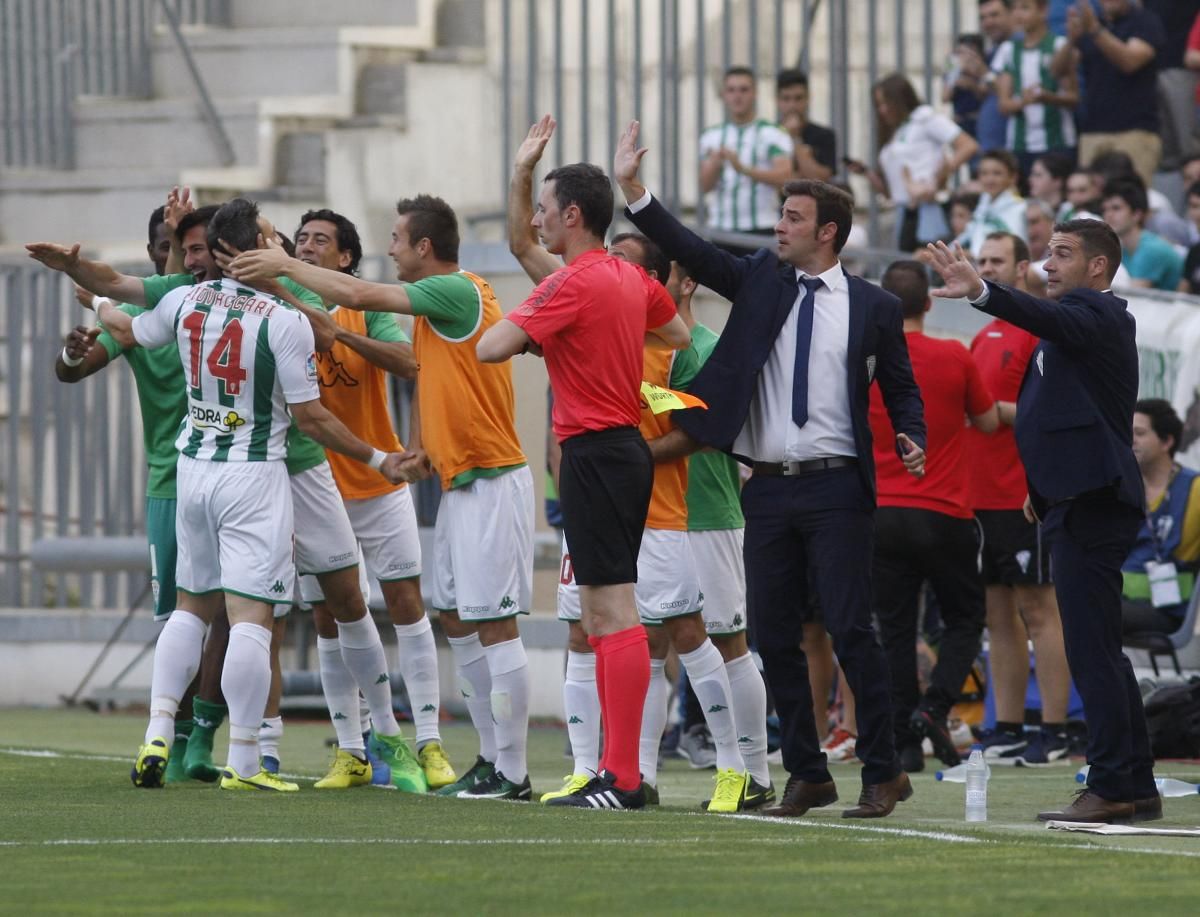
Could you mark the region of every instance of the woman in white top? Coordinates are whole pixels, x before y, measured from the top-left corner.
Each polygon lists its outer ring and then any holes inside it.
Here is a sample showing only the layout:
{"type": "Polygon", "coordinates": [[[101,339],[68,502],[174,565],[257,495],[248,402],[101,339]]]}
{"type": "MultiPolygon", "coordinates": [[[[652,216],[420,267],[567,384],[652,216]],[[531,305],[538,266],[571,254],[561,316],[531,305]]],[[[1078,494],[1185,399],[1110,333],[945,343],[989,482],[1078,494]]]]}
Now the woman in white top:
{"type": "Polygon", "coordinates": [[[896,247],[911,252],[949,234],[944,212],[936,197],[949,178],[978,151],[978,143],[949,118],[921,103],[911,83],[903,74],[895,73],[881,79],[872,89],[877,119],[877,134],[880,145],[877,170],[868,171],[860,163],[847,163],[851,171],[866,175],[875,191],[889,197],[897,206],[896,247]]]}

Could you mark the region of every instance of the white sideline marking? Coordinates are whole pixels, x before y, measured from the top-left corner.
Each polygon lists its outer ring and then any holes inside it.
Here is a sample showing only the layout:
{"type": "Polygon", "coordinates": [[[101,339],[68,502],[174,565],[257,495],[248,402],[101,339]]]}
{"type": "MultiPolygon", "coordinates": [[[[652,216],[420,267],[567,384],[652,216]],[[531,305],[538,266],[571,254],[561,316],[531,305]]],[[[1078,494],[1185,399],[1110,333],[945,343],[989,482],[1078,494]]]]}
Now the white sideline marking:
{"type": "Polygon", "coordinates": [[[724,817],[764,823],[787,825],[798,828],[853,831],[932,840],[953,843],[993,843],[993,840],[941,831],[927,831],[917,829],[855,824],[850,824],[757,815],[751,814],[733,814],[724,817]]]}
{"type": "MultiPolygon", "coordinates": [[[[413,846],[559,846],[563,845],[584,846],[673,846],[681,844],[697,845],[711,843],[711,838],[694,837],[657,839],[571,838],[419,839],[411,838],[277,838],[227,837],[223,838],[145,838],[123,839],[93,838],[34,840],[30,841],[0,840],[0,847],[116,846],[161,845],[208,845],[231,844],[262,845],[378,845],[413,846]]],[[[789,845],[795,841],[785,838],[764,837],[741,839],[738,844],[789,845]]]]}
{"type": "MultiPolygon", "coordinates": [[[[72,753],[62,752],[46,749],[33,749],[4,747],[0,749],[0,753],[23,757],[44,758],[58,758],[63,759],[129,763],[133,762],[133,756],[120,756],[102,755],[87,753],[72,753]]],[[[315,776],[295,774],[281,772],[278,776],[286,779],[313,782],[321,778],[315,776]]]]}

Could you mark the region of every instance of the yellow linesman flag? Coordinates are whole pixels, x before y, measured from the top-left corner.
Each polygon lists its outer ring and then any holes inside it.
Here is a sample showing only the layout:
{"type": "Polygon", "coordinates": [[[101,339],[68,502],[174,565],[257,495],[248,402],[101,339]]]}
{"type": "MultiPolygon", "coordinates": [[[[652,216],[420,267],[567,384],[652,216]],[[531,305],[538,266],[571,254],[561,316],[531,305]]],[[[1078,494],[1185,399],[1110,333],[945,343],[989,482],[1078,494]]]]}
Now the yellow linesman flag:
{"type": "Polygon", "coordinates": [[[644,405],[648,407],[655,415],[670,411],[691,408],[699,408],[706,409],[708,405],[700,399],[684,392],[661,387],[646,381],[641,382],[641,393],[644,405]]]}

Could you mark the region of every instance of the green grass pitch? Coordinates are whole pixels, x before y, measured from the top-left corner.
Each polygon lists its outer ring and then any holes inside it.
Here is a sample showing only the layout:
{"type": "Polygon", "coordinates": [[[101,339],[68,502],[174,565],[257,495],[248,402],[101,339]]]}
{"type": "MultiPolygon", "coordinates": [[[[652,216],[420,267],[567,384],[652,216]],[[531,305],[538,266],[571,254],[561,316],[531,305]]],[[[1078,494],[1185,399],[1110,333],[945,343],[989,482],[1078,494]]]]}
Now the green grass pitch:
{"type": "MultiPolygon", "coordinates": [[[[683,760],[669,760],[662,775],[663,806],[643,812],[623,813],[557,810],[526,804],[420,798],[376,787],[325,793],[310,789],[327,762],[328,723],[287,721],[283,746],[284,771],[301,776],[301,793],[287,796],[223,793],[208,785],[190,784],[154,791],[134,790],[127,775],[144,726],[139,716],[68,711],[0,710],[0,913],[223,914],[762,914],[1195,914],[1200,900],[1200,838],[1104,837],[1049,831],[1033,820],[1037,810],[1069,801],[1078,764],[1040,769],[993,769],[986,825],[964,824],[962,785],[936,784],[930,770],[914,777],[915,796],[888,819],[856,823],[840,819],[840,806],[791,821],[700,814],[697,805],[711,790],[711,772],[692,771],[683,760]]],[[[530,761],[535,792],[556,788],[570,767],[563,757],[564,732],[544,727],[531,730],[530,761]]],[[[1166,800],[1165,827],[1200,827],[1200,796],[1166,800]]],[[[473,732],[452,724],[444,733],[455,766],[465,767],[475,754],[473,732]]],[[[851,805],[858,793],[857,767],[833,767],[842,802],[851,805]]],[[[1200,780],[1200,765],[1162,765],[1160,774],[1200,780]]]]}

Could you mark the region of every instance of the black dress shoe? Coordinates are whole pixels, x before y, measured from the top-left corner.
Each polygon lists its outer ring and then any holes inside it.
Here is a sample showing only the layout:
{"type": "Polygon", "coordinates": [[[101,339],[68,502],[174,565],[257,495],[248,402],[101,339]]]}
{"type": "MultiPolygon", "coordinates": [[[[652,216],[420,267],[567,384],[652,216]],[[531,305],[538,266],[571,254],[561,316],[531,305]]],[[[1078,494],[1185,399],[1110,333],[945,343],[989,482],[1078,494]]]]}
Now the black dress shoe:
{"type": "MultiPolygon", "coordinates": [[[[1037,817],[1039,821],[1062,821],[1082,823],[1128,824],[1135,820],[1135,803],[1114,801],[1103,798],[1090,789],[1085,788],[1077,793],[1075,800],[1060,811],[1048,811],[1039,813],[1037,817]]],[[[1161,799],[1158,810],[1161,816],[1161,799]]]]}
{"type": "Polygon", "coordinates": [[[914,712],[910,720],[910,729],[920,737],[929,739],[936,757],[948,766],[954,766],[962,762],[962,757],[951,737],[944,717],[936,719],[929,711],[919,710],[914,712]]]}
{"type": "Polygon", "coordinates": [[[1156,794],[1155,796],[1133,801],[1133,823],[1160,820],[1163,816],[1162,798],[1156,794]]]}
{"type": "Polygon", "coordinates": [[[891,780],[877,784],[864,785],[857,806],[843,811],[843,818],[877,818],[884,817],[891,813],[898,802],[909,799],[913,793],[911,783],[907,774],[903,771],[891,780]]]}
{"type": "Polygon", "coordinates": [[[788,780],[779,805],[760,809],[762,815],[776,817],[798,817],[804,815],[809,809],[827,806],[837,801],[837,791],[833,780],[821,783],[808,782],[792,775],[788,780]]]}

